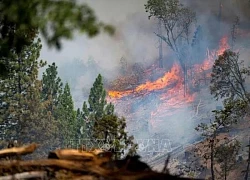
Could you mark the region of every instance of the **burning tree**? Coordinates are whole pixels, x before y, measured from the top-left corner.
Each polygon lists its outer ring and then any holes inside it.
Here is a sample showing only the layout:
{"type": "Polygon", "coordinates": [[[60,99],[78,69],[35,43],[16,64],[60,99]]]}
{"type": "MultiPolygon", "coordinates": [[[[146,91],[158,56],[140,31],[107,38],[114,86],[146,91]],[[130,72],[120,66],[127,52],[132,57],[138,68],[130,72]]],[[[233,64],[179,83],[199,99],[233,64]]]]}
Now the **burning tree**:
{"type": "Polygon", "coordinates": [[[196,14],[189,9],[185,7],[177,0],[149,0],[145,6],[146,12],[149,12],[149,19],[152,17],[156,17],[163,25],[165,29],[165,35],[159,34],[155,34],[159,37],[173,50],[177,57],[183,70],[184,74],[184,85],[186,85],[187,77],[187,68],[188,62],[190,58],[191,37],[192,27],[196,19],[196,14]]]}

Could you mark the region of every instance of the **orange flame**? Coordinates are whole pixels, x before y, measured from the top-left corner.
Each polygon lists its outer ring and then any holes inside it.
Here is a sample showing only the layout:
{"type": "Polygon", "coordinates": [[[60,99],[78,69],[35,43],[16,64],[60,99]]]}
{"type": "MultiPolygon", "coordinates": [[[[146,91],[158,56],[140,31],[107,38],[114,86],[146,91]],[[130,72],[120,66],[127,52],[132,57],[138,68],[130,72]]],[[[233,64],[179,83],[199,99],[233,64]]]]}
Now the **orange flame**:
{"type": "Polygon", "coordinates": [[[221,40],[220,39],[219,48],[216,52],[217,57],[218,56],[223,54],[224,51],[230,48],[229,44],[228,43],[228,36],[223,36],[221,40]]]}
{"type": "Polygon", "coordinates": [[[180,79],[180,75],[181,71],[180,66],[176,64],[174,64],[170,71],[165,73],[164,76],[160,78],[153,82],[149,81],[136,87],[134,90],[120,91],[109,91],[108,94],[111,98],[118,98],[118,99],[131,94],[131,93],[138,92],[146,91],[149,92],[155,90],[159,90],[163,89],[168,86],[177,81],[180,79]]]}
{"type": "MultiPolygon", "coordinates": [[[[154,128],[158,123],[156,125],[156,120],[157,122],[161,119],[176,112],[173,110],[180,109],[186,104],[194,101],[195,97],[195,93],[191,94],[187,94],[184,97],[184,91],[182,71],[178,64],[174,64],[173,67],[160,78],[155,81],[149,81],[149,80],[144,83],[139,85],[132,90],[120,91],[109,91],[108,94],[111,101],[115,101],[123,97],[136,93],[144,92],[148,94],[149,93],[155,90],[161,90],[159,97],[160,102],[155,109],[150,112],[150,117],[149,121],[154,128]]],[[[220,41],[218,50],[207,50],[207,58],[200,64],[196,64],[193,69],[195,74],[196,75],[204,77],[203,73],[205,73],[205,78],[210,76],[211,69],[214,63],[214,60],[226,50],[230,48],[228,44],[228,37],[224,36],[220,41]]],[[[152,68],[147,70],[145,74],[150,74],[151,70],[156,68],[153,65],[152,68]]],[[[125,106],[128,106],[121,109],[128,108],[131,102],[127,101],[125,106]]],[[[131,116],[130,112],[126,112],[126,116],[131,116]]]]}

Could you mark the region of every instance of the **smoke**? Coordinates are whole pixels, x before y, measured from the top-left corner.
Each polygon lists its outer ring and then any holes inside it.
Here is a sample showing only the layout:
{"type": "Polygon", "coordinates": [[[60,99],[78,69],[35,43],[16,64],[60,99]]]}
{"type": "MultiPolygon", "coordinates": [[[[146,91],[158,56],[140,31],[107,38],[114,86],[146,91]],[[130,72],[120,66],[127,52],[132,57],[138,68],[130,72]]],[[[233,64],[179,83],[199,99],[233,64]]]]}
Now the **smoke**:
{"type": "MultiPolygon", "coordinates": [[[[63,47],[61,51],[57,51],[53,49],[49,49],[45,44],[40,56],[50,63],[55,62],[59,67],[59,73],[63,80],[70,83],[75,100],[83,99],[82,91],[90,88],[98,74],[101,73],[106,79],[111,80],[115,79],[119,75],[121,66],[120,61],[122,57],[130,64],[136,63],[141,63],[146,66],[152,63],[156,59],[158,50],[157,49],[157,39],[154,34],[156,29],[153,21],[149,21],[144,9],[144,4],[147,0],[137,1],[130,0],[126,1],[106,0],[108,1],[96,0],[95,1],[89,0],[84,1],[79,1],[79,3],[87,3],[95,12],[98,19],[106,23],[112,24],[115,28],[116,32],[114,36],[110,36],[106,34],[102,33],[96,37],[91,39],[83,35],[77,34],[73,40],[74,41],[63,41],[63,47]],[[97,65],[97,67],[94,71],[90,69],[82,69],[82,75],[75,77],[75,70],[70,68],[74,66],[73,63],[76,63],[76,60],[86,65],[91,61],[97,65]],[[69,82],[77,82],[75,85],[69,82]]],[[[81,102],[77,103],[77,107],[81,106],[81,102]]]]}
{"type": "MultiPolygon", "coordinates": [[[[81,107],[83,102],[87,97],[90,89],[96,77],[100,73],[104,76],[105,80],[111,81],[115,79],[120,75],[121,65],[120,58],[124,58],[129,64],[140,63],[146,66],[150,65],[157,60],[158,54],[158,39],[154,34],[157,30],[157,22],[153,19],[148,21],[148,14],[145,12],[144,5],[148,0],[128,0],[124,1],[112,0],[90,0],[78,1],[86,3],[93,8],[97,16],[101,21],[112,24],[116,28],[116,32],[114,36],[103,34],[91,39],[83,35],[77,34],[73,41],[64,41],[62,51],[50,50],[45,44],[40,56],[50,63],[55,61],[59,68],[59,73],[63,80],[69,82],[71,87],[76,107],[81,107]]],[[[192,121],[193,111],[191,104],[185,106],[181,111],[176,111],[176,116],[167,116],[160,119],[161,128],[154,131],[152,131],[149,122],[151,114],[157,107],[160,102],[159,97],[155,96],[151,93],[149,97],[145,96],[138,99],[126,99],[116,107],[119,111],[120,115],[124,115],[128,120],[128,128],[132,134],[139,138],[148,137],[151,132],[158,131],[166,134],[177,142],[181,142],[185,143],[194,139],[194,128],[199,122],[192,121]],[[129,114],[125,110],[131,100],[133,115],[129,114]],[[134,134],[133,128],[137,128],[140,134],[134,134]],[[190,132],[187,136],[186,132],[190,132]]],[[[240,29],[244,32],[249,32],[250,23],[250,6],[247,0],[221,0],[222,6],[220,9],[220,1],[216,0],[203,1],[199,0],[180,0],[184,5],[189,7],[197,13],[197,21],[196,26],[201,25],[203,34],[203,37],[201,46],[202,52],[197,51],[194,56],[199,56],[205,49],[217,49],[220,37],[226,35],[231,39],[231,29],[236,16],[240,16],[240,29]]],[[[202,92],[200,96],[206,104],[207,109],[203,111],[211,112],[216,106],[208,92],[202,92]]],[[[176,59],[170,49],[164,42],[163,51],[166,68],[169,68],[169,60],[174,61],[176,59]]],[[[238,37],[236,41],[239,49],[245,38],[238,37]]],[[[242,57],[248,57],[249,52],[242,51],[242,57]]]]}

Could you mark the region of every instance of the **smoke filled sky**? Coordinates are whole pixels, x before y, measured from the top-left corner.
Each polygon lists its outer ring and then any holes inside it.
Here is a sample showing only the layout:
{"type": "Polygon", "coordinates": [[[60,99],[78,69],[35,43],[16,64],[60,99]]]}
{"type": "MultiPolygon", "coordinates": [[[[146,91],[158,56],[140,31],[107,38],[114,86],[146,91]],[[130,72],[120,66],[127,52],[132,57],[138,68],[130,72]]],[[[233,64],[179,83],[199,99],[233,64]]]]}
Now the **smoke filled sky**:
{"type": "MultiPolygon", "coordinates": [[[[157,32],[157,21],[153,20],[148,20],[148,14],[145,12],[144,5],[148,0],[78,0],[79,3],[87,3],[95,12],[98,19],[106,23],[112,24],[116,29],[116,33],[112,37],[106,34],[102,33],[96,37],[91,39],[81,34],[76,34],[74,39],[70,41],[63,41],[63,47],[61,51],[50,49],[44,43],[41,54],[41,58],[49,63],[55,62],[59,67],[59,74],[65,82],[70,80],[76,82],[74,86],[70,83],[73,95],[78,107],[80,107],[82,102],[82,93],[83,89],[90,89],[91,85],[99,72],[106,78],[110,80],[114,79],[119,74],[120,68],[120,61],[122,57],[131,63],[138,62],[144,65],[149,65],[157,59],[158,55],[158,40],[154,33],[157,32]],[[90,59],[94,60],[100,68],[96,71],[90,71],[81,76],[81,69],[76,70],[71,67],[70,63],[74,63],[76,59],[82,63],[86,63],[90,59]],[[78,70],[80,75],[75,75],[78,70]],[[79,103],[76,101],[80,99],[79,103]]],[[[219,0],[182,0],[180,1],[197,13],[199,22],[197,23],[202,25],[206,34],[205,37],[211,41],[214,34],[218,32],[218,28],[214,25],[219,12],[219,0]]],[[[246,6],[247,0],[222,0],[223,5],[222,12],[223,27],[230,33],[230,29],[233,23],[235,16],[240,16],[241,20],[245,22],[241,24],[247,24],[250,10],[246,6]]],[[[171,54],[169,49],[164,43],[164,56],[171,54]]]]}
{"type": "Polygon", "coordinates": [[[64,41],[62,51],[49,50],[45,44],[41,53],[41,57],[49,62],[55,62],[59,65],[66,61],[70,61],[74,59],[79,59],[86,62],[90,57],[99,63],[106,69],[113,69],[120,61],[121,57],[125,57],[134,61],[144,61],[146,56],[149,59],[155,57],[155,48],[151,48],[156,46],[157,40],[153,33],[153,27],[148,20],[147,15],[145,12],[144,7],[146,0],[141,0],[137,1],[133,0],[125,0],[127,1],[119,0],[87,0],[81,1],[79,0],[80,3],[84,2],[93,8],[97,16],[97,18],[106,23],[112,24],[116,29],[116,34],[111,37],[109,35],[102,33],[96,37],[90,39],[86,36],[77,34],[73,41],[64,41]]]}
{"type": "Polygon", "coordinates": [[[54,49],[49,49],[44,43],[41,54],[41,58],[49,63],[55,62],[59,68],[59,74],[64,81],[69,81],[70,78],[76,78],[71,81],[77,82],[75,86],[70,83],[73,95],[76,102],[76,106],[81,106],[83,99],[83,89],[89,90],[98,74],[99,72],[108,79],[114,79],[117,75],[119,70],[120,61],[123,56],[128,62],[143,62],[143,64],[150,64],[157,56],[157,51],[158,41],[154,33],[157,30],[153,24],[154,22],[148,20],[148,16],[144,9],[145,0],[125,0],[127,1],[119,0],[79,0],[79,3],[87,3],[94,11],[98,19],[115,27],[116,31],[115,36],[110,36],[104,33],[100,33],[97,37],[89,38],[81,34],[76,34],[74,39],[71,41],[63,41],[63,46],[62,50],[58,51],[54,49]],[[68,66],[70,62],[74,63],[74,60],[78,60],[83,63],[85,63],[90,59],[91,59],[98,63],[101,68],[96,72],[91,71],[77,77],[74,74],[76,70],[72,69],[68,66]],[[76,101],[81,99],[79,103],[76,101]]]}
{"type": "MultiPolygon", "coordinates": [[[[103,33],[94,38],[90,39],[83,35],[76,34],[76,35],[73,41],[64,41],[62,51],[50,50],[45,44],[43,47],[41,57],[49,62],[56,62],[58,66],[66,61],[71,61],[75,59],[79,59],[86,62],[90,58],[91,58],[98,62],[104,69],[112,70],[116,69],[121,57],[125,57],[127,61],[149,63],[153,61],[157,56],[157,39],[153,32],[157,31],[157,29],[154,22],[148,20],[148,14],[145,12],[144,5],[148,0],[77,0],[81,3],[86,3],[94,9],[98,19],[115,26],[116,30],[115,36],[111,37],[103,33]]],[[[222,0],[223,4],[222,14],[224,21],[232,21],[232,18],[237,15],[241,17],[241,20],[246,20],[249,13],[244,5],[248,0],[227,0],[229,1],[222,0]]],[[[218,15],[219,5],[219,0],[211,0],[207,1],[203,0],[182,0],[183,3],[199,14],[199,19],[210,14],[218,15]]],[[[205,22],[210,20],[205,18],[204,21],[205,22]]]]}

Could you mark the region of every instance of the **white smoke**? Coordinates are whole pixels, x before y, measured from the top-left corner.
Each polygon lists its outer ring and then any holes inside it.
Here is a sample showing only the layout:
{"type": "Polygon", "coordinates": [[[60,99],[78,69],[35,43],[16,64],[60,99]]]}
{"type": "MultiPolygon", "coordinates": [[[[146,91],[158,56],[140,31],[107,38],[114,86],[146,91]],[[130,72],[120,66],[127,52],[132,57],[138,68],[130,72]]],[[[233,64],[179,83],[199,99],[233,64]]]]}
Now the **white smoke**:
{"type": "MultiPolygon", "coordinates": [[[[114,36],[109,36],[106,34],[101,34],[94,38],[90,39],[83,35],[77,34],[73,41],[64,41],[62,51],[50,50],[45,44],[40,56],[50,63],[55,61],[59,68],[59,72],[65,82],[70,80],[72,93],[77,107],[81,107],[98,73],[101,73],[107,79],[111,80],[116,78],[120,70],[120,59],[123,57],[130,63],[140,62],[146,65],[152,64],[158,57],[157,38],[154,33],[157,31],[157,23],[153,20],[148,20],[148,14],[145,12],[144,5],[148,0],[83,0],[78,3],[86,3],[91,6],[100,20],[111,24],[116,28],[116,32],[114,36]],[[91,58],[98,66],[96,69],[84,67],[91,58]],[[83,68],[77,69],[71,64],[75,64],[78,59],[83,68]],[[75,71],[79,71],[78,75],[75,71]]],[[[197,25],[201,25],[204,33],[204,48],[213,48],[217,45],[218,41],[217,35],[219,31],[230,35],[231,27],[236,16],[240,17],[241,24],[240,28],[249,30],[249,10],[247,11],[246,0],[234,1],[236,0],[222,0],[221,20],[219,28],[218,16],[220,11],[220,5],[218,0],[200,1],[202,0],[182,0],[181,2],[188,6],[197,13],[197,25]]],[[[181,141],[180,137],[185,136],[186,131],[193,128],[197,122],[186,122],[185,119],[190,110],[188,106],[184,113],[170,119],[168,124],[168,119],[164,122],[162,127],[169,126],[176,134],[172,137],[177,137],[176,140],[181,141]],[[174,131],[172,127],[175,127],[174,131]]],[[[152,104],[150,100],[149,103],[143,103],[149,106],[144,109],[149,117],[152,104]]],[[[171,52],[164,43],[164,55],[168,57],[171,52]]],[[[213,109],[216,105],[212,102],[209,108],[213,109]]],[[[248,57],[245,52],[242,52],[243,57],[248,57]]],[[[241,39],[238,39],[237,44],[241,44],[241,39]]],[[[209,92],[204,95],[210,98],[209,92]]],[[[141,118],[139,114],[137,119],[141,118]]],[[[166,131],[164,128],[162,131],[166,131]]]]}

